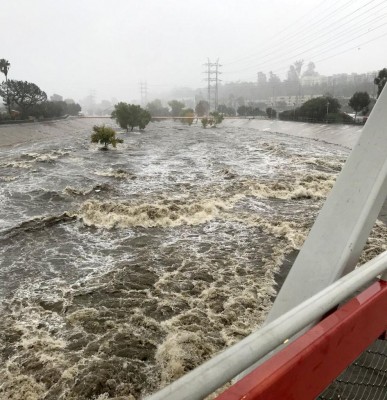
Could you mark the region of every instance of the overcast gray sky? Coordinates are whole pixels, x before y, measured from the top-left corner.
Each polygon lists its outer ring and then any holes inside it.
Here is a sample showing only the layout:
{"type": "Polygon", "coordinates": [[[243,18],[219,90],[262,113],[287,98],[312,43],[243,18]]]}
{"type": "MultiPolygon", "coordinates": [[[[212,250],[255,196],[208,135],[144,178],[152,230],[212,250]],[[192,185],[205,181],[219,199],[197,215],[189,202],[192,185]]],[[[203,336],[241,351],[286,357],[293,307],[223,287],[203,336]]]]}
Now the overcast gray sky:
{"type": "Polygon", "coordinates": [[[98,100],[115,98],[128,101],[139,97],[139,81],[147,81],[149,98],[162,91],[181,86],[196,88],[203,86],[203,65],[209,57],[213,62],[219,57],[223,81],[255,81],[257,71],[274,71],[283,79],[290,64],[299,59],[315,62],[317,72],[326,75],[344,72],[367,72],[387,67],[386,47],[387,37],[387,0],[268,0],[184,0],[0,0],[0,25],[1,29],[0,56],[11,62],[9,78],[34,82],[49,95],[56,93],[79,100],[94,90],[98,100]]]}

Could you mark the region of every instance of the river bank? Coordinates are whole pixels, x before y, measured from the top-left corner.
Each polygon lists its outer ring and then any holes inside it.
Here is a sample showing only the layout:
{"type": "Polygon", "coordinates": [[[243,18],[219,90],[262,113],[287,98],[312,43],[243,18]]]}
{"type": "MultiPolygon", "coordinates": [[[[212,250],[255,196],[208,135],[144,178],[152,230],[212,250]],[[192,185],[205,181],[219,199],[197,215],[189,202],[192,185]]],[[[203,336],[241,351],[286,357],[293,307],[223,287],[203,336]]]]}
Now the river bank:
{"type": "Polygon", "coordinates": [[[265,132],[280,133],[324,142],[339,145],[351,149],[354,145],[359,137],[363,126],[336,124],[328,124],[308,123],[287,121],[273,120],[247,119],[227,119],[223,121],[224,125],[236,128],[247,129],[255,129],[265,132]]]}
{"type": "MultiPolygon", "coordinates": [[[[351,149],[361,133],[362,127],[350,125],[334,124],[316,124],[275,120],[243,119],[225,119],[222,124],[223,126],[243,129],[254,129],[265,132],[279,133],[335,144],[351,149]]],[[[24,143],[29,143],[46,139],[51,139],[63,135],[78,135],[84,133],[89,133],[94,124],[115,124],[110,118],[75,118],[71,117],[64,120],[40,122],[35,122],[27,124],[18,124],[0,125],[0,147],[12,146],[24,143]]]]}
{"type": "Polygon", "coordinates": [[[16,124],[8,124],[0,125],[0,148],[12,147],[21,144],[26,144],[44,140],[51,140],[57,137],[68,135],[72,135],[76,136],[82,134],[89,134],[94,124],[109,124],[113,122],[109,119],[97,118],[90,119],[86,118],[68,117],[70,118],[60,120],[40,122],[35,122],[16,124]]]}

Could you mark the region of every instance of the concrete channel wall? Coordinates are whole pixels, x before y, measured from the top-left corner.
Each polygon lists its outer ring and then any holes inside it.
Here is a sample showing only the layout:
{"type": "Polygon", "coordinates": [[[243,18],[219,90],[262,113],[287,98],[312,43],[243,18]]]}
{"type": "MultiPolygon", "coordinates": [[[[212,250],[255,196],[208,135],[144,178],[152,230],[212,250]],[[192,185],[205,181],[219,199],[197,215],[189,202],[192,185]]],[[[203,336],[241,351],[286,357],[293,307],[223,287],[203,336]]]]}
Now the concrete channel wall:
{"type": "MultiPolygon", "coordinates": [[[[332,124],[316,124],[274,120],[244,119],[227,119],[219,126],[252,129],[285,134],[327,142],[350,148],[356,143],[363,126],[332,124]]],[[[69,118],[65,120],[61,120],[45,122],[36,122],[24,124],[0,125],[0,147],[8,146],[40,140],[48,139],[65,134],[75,134],[90,131],[93,125],[114,123],[110,119],[102,118],[69,118]]]]}
{"type": "Polygon", "coordinates": [[[262,131],[281,133],[330,143],[346,147],[351,149],[358,139],[362,130],[362,126],[356,125],[328,124],[317,124],[297,122],[274,120],[246,119],[226,119],[221,123],[225,126],[252,129],[256,129],[262,131]]]}
{"type": "Polygon", "coordinates": [[[72,117],[55,121],[37,122],[14,124],[8,124],[0,125],[0,148],[21,144],[25,144],[43,140],[50,140],[58,136],[69,135],[76,135],[89,132],[87,133],[91,134],[91,130],[94,125],[99,125],[104,123],[107,125],[114,122],[112,120],[97,118],[87,119],[72,117]]]}

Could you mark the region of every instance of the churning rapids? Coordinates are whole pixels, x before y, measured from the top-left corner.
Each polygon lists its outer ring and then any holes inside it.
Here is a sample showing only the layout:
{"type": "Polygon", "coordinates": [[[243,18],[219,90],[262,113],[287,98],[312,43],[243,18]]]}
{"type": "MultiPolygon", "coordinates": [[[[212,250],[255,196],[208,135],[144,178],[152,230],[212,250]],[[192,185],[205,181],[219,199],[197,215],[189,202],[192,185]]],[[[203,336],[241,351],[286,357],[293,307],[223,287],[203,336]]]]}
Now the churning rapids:
{"type": "MultiPolygon", "coordinates": [[[[187,127],[177,122],[151,123],[144,132],[121,133],[125,143],[105,153],[89,142],[89,134],[68,135],[0,150],[0,294],[1,298],[0,343],[0,399],[74,399],[140,398],[155,391],[247,335],[261,324],[276,293],[276,278],[300,247],[348,154],[348,150],[335,145],[247,128],[221,126],[205,130],[197,125],[187,127]]],[[[386,249],[386,227],[377,221],[362,257],[363,261],[386,249]]]]}

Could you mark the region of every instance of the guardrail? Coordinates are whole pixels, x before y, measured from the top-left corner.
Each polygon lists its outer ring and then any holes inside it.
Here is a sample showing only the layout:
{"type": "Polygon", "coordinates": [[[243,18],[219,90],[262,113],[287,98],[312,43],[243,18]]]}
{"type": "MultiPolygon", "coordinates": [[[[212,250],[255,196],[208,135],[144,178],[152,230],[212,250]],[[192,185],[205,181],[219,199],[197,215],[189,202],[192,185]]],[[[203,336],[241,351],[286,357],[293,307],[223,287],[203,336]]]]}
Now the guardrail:
{"type": "MultiPolygon", "coordinates": [[[[320,322],[300,337],[258,367],[219,396],[216,400],[267,400],[288,399],[307,400],[314,399],[318,396],[362,353],[387,330],[387,281],[380,281],[375,283],[320,322]]],[[[358,382],[364,381],[361,377],[358,382]]],[[[353,397],[342,397],[348,399],[353,397]]]]}

